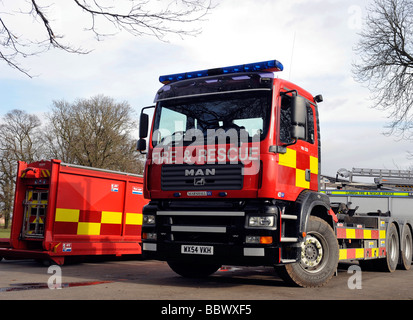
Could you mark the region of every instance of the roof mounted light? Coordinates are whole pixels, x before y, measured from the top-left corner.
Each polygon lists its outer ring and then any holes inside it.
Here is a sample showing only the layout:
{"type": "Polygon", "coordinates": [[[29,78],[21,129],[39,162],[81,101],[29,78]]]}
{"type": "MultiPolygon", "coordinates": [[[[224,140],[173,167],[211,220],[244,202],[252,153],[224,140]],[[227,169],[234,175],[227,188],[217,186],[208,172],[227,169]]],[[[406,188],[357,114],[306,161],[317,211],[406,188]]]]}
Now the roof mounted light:
{"type": "Polygon", "coordinates": [[[184,73],[175,74],[160,76],[159,81],[164,84],[167,84],[178,81],[195,78],[209,76],[225,74],[258,71],[264,71],[275,72],[283,70],[283,65],[279,61],[275,60],[269,60],[271,61],[266,61],[254,63],[225,67],[218,68],[184,73]]]}

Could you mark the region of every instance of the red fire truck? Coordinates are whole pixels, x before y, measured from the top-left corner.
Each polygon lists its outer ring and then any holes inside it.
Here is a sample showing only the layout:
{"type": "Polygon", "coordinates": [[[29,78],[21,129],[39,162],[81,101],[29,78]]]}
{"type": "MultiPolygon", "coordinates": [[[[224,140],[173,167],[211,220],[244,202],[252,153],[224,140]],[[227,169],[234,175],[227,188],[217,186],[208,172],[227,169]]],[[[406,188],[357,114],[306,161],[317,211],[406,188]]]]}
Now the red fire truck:
{"type": "Polygon", "coordinates": [[[356,213],[349,203],[331,203],[328,195],[320,191],[320,130],[317,104],[323,100],[321,95],[314,96],[293,83],[275,77],[273,73],[284,69],[280,62],[272,60],[263,62],[161,76],[159,81],[164,84],[155,97],[156,106],[144,108],[141,113],[138,149],[142,152],[148,148],[144,179],[144,196],[151,201],[143,208],[143,251],[146,256],[166,261],[175,272],[186,277],[199,277],[212,275],[222,264],[275,266],[280,275],[286,280],[300,286],[319,286],[325,284],[335,273],[339,260],[357,259],[362,260],[374,260],[388,270],[393,271],[402,259],[404,268],[411,268],[411,220],[382,214],[367,212],[356,213]],[[147,108],[155,108],[151,132],[147,142],[149,121],[147,108]],[[407,230],[403,236],[401,230],[407,230]]]}
{"type": "Polygon", "coordinates": [[[65,258],[73,256],[116,256],[141,254],[141,241],[142,207],[148,202],[143,199],[143,180],[142,176],[62,163],[59,159],[32,163],[18,162],[18,168],[14,206],[10,239],[2,239],[0,251],[0,258],[13,259],[36,259],[42,261],[50,261],[63,265],[65,258]]]}

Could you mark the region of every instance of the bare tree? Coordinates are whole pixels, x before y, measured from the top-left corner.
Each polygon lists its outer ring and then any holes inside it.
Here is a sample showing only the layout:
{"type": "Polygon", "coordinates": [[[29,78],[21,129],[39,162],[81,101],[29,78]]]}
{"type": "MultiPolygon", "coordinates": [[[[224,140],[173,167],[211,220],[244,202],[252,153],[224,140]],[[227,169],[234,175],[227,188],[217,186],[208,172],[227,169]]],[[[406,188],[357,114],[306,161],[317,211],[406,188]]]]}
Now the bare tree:
{"type": "MultiPolygon", "coordinates": [[[[201,30],[192,23],[202,20],[212,8],[211,0],[165,0],[160,1],[142,0],[119,0],[115,1],[93,0],[72,0],[73,5],[79,9],[79,15],[85,16],[85,21],[89,21],[89,26],[85,30],[93,33],[96,39],[100,40],[105,36],[112,35],[123,30],[135,36],[150,35],[162,40],[167,34],[177,34],[181,36],[192,35],[197,35],[201,30]]],[[[50,1],[27,0],[31,8],[25,11],[21,9],[14,12],[1,11],[2,2],[0,0],[0,58],[10,66],[30,76],[27,70],[20,66],[17,60],[55,48],[69,52],[84,54],[90,51],[63,42],[64,35],[56,33],[54,22],[49,9],[53,6],[61,5],[60,1],[54,2],[50,1]],[[43,27],[43,35],[32,37],[26,37],[15,32],[9,18],[16,15],[27,16],[34,18],[33,23],[43,27]]],[[[65,31],[70,34],[70,29],[65,31]]]]}
{"type": "Polygon", "coordinates": [[[111,98],[100,95],[87,99],[81,99],[71,104],[65,101],[54,101],[52,110],[48,116],[48,123],[46,129],[44,146],[48,158],[57,158],[65,162],[87,166],[134,173],[142,172],[142,164],[136,151],[136,141],[131,138],[131,133],[137,126],[132,120],[133,111],[127,102],[117,103],[111,98]]]}
{"type": "Polygon", "coordinates": [[[388,112],[391,120],[388,126],[389,134],[400,134],[403,138],[411,139],[413,134],[413,58],[413,2],[409,0],[374,0],[372,5],[368,10],[368,14],[365,20],[365,25],[356,49],[360,60],[354,66],[353,72],[356,80],[367,84],[373,95],[374,107],[388,112]]]}
{"type": "Polygon", "coordinates": [[[24,161],[29,163],[35,161],[40,155],[40,130],[41,122],[37,116],[28,114],[24,111],[18,110],[12,110],[3,117],[0,126],[0,215],[5,218],[5,227],[8,227],[13,206],[14,194],[17,166],[17,160],[24,161]]]}
{"type": "Polygon", "coordinates": [[[40,154],[39,144],[40,138],[40,132],[41,120],[35,115],[26,113],[25,111],[19,110],[13,110],[5,114],[0,125],[0,152],[8,152],[15,161],[19,160],[29,162],[36,161],[40,154]]]}
{"type": "Polygon", "coordinates": [[[65,101],[54,101],[51,112],[47,115],[48,121],[43,127],[38,117],[20,110],[12,110],[2,117],[0,125],[0,216],[5,218],[5,227],[8,227],[13,206],[17,166],[17,161],[34,162],[43,158],[47,159],[56,158],[68,163],[133,173],[143,173],[143,160],[136,150],[136,140],[132,139],[132,131],[137,129],[133,120],[133,111],[127,102],[117,103],[111,98],[100,95],[89,99],[80,99],[73,103],[69,103],[65,101]]]}

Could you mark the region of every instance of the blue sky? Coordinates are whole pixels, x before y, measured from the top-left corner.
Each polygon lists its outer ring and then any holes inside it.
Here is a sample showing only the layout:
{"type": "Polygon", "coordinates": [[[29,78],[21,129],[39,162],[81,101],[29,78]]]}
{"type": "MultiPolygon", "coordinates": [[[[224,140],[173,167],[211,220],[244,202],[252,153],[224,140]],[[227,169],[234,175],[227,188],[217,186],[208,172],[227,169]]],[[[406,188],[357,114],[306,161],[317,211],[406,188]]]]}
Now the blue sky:
{"type": "MultiPolygon", "coordinates": [[[[53,100],[73,101],[77,98],[87,98],[99,94],[107,95],[119,101],[127,101],[139,114],[140,108],[152,104],[156,92],[160,86],[158,79],[160,75],[274,59],[281,61],[284,65],[284,71],[277,76],[296,83],[315,95],[322,93],[325,101],[319,105],[322,145],[322,172],[334,175],[339,168],[365,167],[393,169],[407,169],[412,162],[406,158],[408,149],[413,151],[411,143],[384,136],[384,126],[387,121],[385,113],[371,108],[368,90],[352,79],[351,65],[357,58],[352,50],[357,41],[368,0],[214,0],[217,6],[200,25],[204,31],[196,37],[167,37],[165,43],[150,37],[135,37],[123,32],[97,43],[92,36],[79,27],[67,33],[65,40],[94,51],[84,56],[53,50],[40,55],[21,60],[21,64],[29,69],[36,76],[31,79],[4,64],[0,64],[0,116],[15,108],[40,115],[49,110],[53,100]]],[[[50,9],[54,16],[53,22],[63,31],[67,26],[74,25],[83,17],[72,7],[61,8],[54,4],[50,9]]],[[[33,23],[29,18],[18,22],[22,30],[30,30],[33,23]]],[[[7,2],[0,2],[0,12],[7,9],[7,2]]],[[[60,1],[44,1],[64,5],[60,1]]],[[[25,1],[17,0],[14,5],[25,1]]]]}

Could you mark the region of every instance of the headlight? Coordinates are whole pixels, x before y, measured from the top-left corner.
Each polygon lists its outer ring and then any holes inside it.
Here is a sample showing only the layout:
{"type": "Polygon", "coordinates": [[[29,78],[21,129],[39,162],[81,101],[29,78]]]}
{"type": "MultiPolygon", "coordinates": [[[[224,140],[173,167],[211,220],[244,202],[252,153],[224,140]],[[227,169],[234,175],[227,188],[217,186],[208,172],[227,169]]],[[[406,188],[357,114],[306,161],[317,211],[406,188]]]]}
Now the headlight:
{"type": "Polygon", "coordinates": [[[250,218],[249,216],[248,225],[250,227],[272,227],[274,226],[275,218],[274,216],[251,216],[250,218]]]}
{"type": "Polygon", "coordinates": [[[155,215],[144,215],[143,218],[143,224],[150,225],[154,225],[155,223],[155,215]]]}

